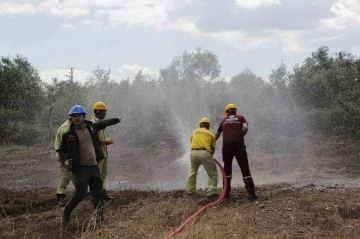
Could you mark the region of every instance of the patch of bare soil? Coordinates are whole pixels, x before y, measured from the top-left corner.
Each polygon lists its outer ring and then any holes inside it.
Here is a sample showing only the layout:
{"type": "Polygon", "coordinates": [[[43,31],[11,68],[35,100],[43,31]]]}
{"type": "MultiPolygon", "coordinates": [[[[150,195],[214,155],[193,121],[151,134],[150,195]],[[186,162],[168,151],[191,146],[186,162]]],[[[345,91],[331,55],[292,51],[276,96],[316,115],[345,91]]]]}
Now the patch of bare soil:
{"type": "MultiPolygon", "coordinates": [[[[73,212],[69,228],[65,230],[61,230],[61,217],[63,210],[55,201],[55,192],[59,176],[58,167],[52,145],[39,145],[35,147],[24,147],[12,146],[0,147],[0,164],[2,171],[0,175],[0,238],[162,238],[172,232],[184,221],[203,206],[216,199],[208,200],[202,190],[198,190],[196,195],[188,196],[184,190],[188,171],[187,155],[181,160],[176,160],[187,152],[165,145],[159,147],[145,148],[124,148],[113,146],[110,151],[108,186],[111,194],[116,198],[105,205],[105,214],[108,224],[101,228],[95,228],[92,205],[89,197],[85,198],[73,212]]],[[[303,141],[299,140],[291,150],[282,153],[274,152],[258,152],[251,149],[248,150],[250,164],[257,187],[259,199],[255,201],[249,201],[246,196],[238,167],[234,161],[233,181],[234,188],[231,199],[225,199],[218,205],[205,211],[189,224],[176,238],[328,238],[360,238],[360,153],[359,142],[351,142],[331,140],[327,141],[303,141]]],[[[204,180],[207,176],[199,174],[199,181],[204,180]]],[[[218,150],[214,158],[220,158],[221,150],[218,150]]],[[[71,185],[67,193],[69,198],[73,190],[71,185]]]]}
{"type": "MultiPolygon", "coordinates": [[[[225,199],[218,205],[205,211],[189,224],[183,231],[176,235],[176,238],[341,238],[360,238],[360,189],[339,186],[325,187],[313,185],[298,187],[278,184],[258,187],[259,200],[253,201],[247,200],[244,189],[234,189],[231,199],[225,199]]],[[[105,216],[107,220],[107,225],[101,228],[95,228],[92,208],[90,198],[85,198],[73,212],[69,228],[61,231],[61,217],[63,209],[57,205],[52,195],[53,189],[38,189],[21,192],[17,192],[2,190],[1,194],[6,196],[1,198],[0,238],[162,238],[172,232],[184,221],[204,205],[214,200],[207,199],[202,191],[198,191],[196,195],[190,197],[182,190],[167,192],[122,190],[110,193],[116,198],[105,205],[105,216]]]]}

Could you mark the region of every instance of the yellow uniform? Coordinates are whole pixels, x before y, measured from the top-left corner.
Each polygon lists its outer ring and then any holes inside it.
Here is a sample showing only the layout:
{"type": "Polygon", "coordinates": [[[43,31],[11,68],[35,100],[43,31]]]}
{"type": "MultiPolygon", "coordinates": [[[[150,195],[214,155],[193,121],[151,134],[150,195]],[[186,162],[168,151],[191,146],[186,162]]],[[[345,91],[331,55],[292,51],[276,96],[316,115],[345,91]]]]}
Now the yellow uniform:
{"type": "Polygon", "coordinates": [[[216,144],[216,142],[215,135],[209,130],[205,128],[198,128],[194,130],[191,137],[191,148],[204,148],[211,153],[212,153],[212,151],[211,147],[215,148],[216,144]]]}
{"type": "MultiPolygon", "coordinates": [[[[100,161],[98,162],[98,166],[100,170],[100,172],[103,182],[103,187],[104,191],[106,189],[106,185],[105,181],[107,176],[108,170],[108,154],[107,145],[103,144],[101,144],[101,146],[104,158],[100,161]]],[[[98,134],[100,141],[106,140],[104,130],[100,130],[102,131],[98,131],[98,134]]],[[[94,122],[100,121],[99,120],[97,117],[93,116],[92,117],[91,121],[94,122]]]]}
{"type": "MultiPolygon", "coordinates": [[[[60,178],[57,190],[57,194],[61,195],[65,194],[66,190],[66,188],[70,182],[71,180],[74,183],[73,175],[71,171],[69,171],[66,167],[61,164],[60,159],[58,153],[56,153],[56,158],[58,161],[60,165],[60,178]]],[[[58,128],[56,135],[55,142],[55,151],[56,149],[57,151],[61,144],[63,134],[69,130],[71,123],[68,119],[58,128]]]]}
{"type": "Polygon", "coordinates": [[[217,189],[217,181],[218,177],[216,165],[212,158],[216,144],[215,135],[211,131],[207,129],[202,127],[194,130],[191,137],[191,151],[190,155],[191,165],[191,171],[186,187],[189,193],[195,192],[196,186],[196,182],[198,170],[201,164],[206,169],[208,176],[208,185],[207,187],[208,195],[217,189]]]}

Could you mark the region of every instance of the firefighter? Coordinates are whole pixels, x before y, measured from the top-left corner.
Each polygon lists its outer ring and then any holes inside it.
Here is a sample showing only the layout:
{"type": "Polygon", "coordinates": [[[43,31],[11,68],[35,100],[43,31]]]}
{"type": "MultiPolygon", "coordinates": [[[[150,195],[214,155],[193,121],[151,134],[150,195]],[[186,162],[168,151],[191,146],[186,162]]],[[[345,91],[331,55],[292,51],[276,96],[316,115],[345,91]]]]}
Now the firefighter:
{"type": "MultiPolygon", "coordinates": [[[[74,184],[72,171],[67,170],[67,168],[61,163],[58,152],[57,154],[56,152],[56,158],[59,163],[60,175],[59,183],[58,186],[56,194],[56,198],[59,203],[59,204],[63,206],[64,200],[66,196],[66,189],[71,180],[73,184],[74,184]]],[[[59,127],[56,134],[55,143],[55,150],[59,150],[58,149],[61,143],[62,137],[63,134],[69,130],[71,123],[72,117],[71,119],[70,112],[69,111],[69,116],[67,120],[59,127]]]]}
{"type": "Polygon", "coordinates": [[[103,181],[101,177],[99,168],[96,163],[103,159],[103,157],[100,142],[98,135],[98,131],[104,129],[108,126],[116,124],[120,122],[120,119],[116,118],[108,119],[93,123],[93,122],[85,120],[86,114],[85,108],[79,105],[76,105],[72,107],[70,115],[72,118],[72,122],[68,131],[63,134],[61,143],[58,151],[61,162],[65,167],[73,172],[75,185],[75,193],[65,207],[62,219],[62,224],[63,228],[67,227],[70,221],[71,212],[80,202],[86,196],[88,185],[92,196],[92,200],[96,213],[96,224],[101,225],[103,221],[103,214],[102,210],[103,200],[103,181]]]}
{"type": "Polygon", "coordinates": [[[242,116],[237,113],[237,108],[235,104],[228,104],[225,108],[224,112],[225,118],[221,122],[215,135],[217,140],[223,131],[223,144],[222,153],[224,165],[224,169],[226,174],[227,180],[227,187],[226,198],[230,197],[231,188],[232,170],[232,164],[234,155],[242,172],[243,179],[248,195],[248,199],[257,199],[258,197],[255,192],[255,187],[253,179],[251,175],[248,162],[248,158],[246,148],[244,141],[244,137],[248,131],[248,125],[246,119],[242,116]]]}
{"type": "Polygon", "coordinates": [[[216,165],[213,159],[213,155],[215,151],[215,147],[216,143],[215,135],[209,130],[210,126],[210,120],[207,118],[202,118],[199,123],[200,127],[194,130],[191,136],[191,150],[190,154],[191,168],[191,172],[186,185],[187,190],[189,195],[194,194],[196,189],[196,183],[198,170],[201,164],[204,167],[208,175],[207,197],[218,196],[219,194],[217,191],[217,183],[218,177],[216,165]]]}
{"type": "MultiPolygon", "coordinates": [[[[99,160],[98,165],[103,182],[103,199],[107,201],[110,201],[114,197],[110,197],[107,193],[106,188],[106,183],[105,181],[107,176],[108,168],[108,151],[107,146],[111,144],[113,144],[113,140],[110,139],[105,137],[104,129],[100,131],[98,131],[98,135],[100,140],[101,148],[103,153],[103,157],[104,157],[100,162],[99,160]]],[[[106,105],[102,102],[96,102],[93,106],[94,115],[91,120],[93,122],[97,122],[100,120],[106,119],[105,118],[108,110],[106,105]]]]}

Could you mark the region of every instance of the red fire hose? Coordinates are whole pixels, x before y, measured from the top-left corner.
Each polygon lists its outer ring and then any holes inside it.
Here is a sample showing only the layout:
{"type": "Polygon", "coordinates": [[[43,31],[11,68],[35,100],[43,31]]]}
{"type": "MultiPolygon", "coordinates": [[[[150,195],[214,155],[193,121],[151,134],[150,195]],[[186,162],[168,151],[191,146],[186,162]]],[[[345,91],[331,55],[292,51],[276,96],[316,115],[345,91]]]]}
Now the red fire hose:
{"type": "Polygon", "coordinates": [[[197,216],[204,211],[210,207],[211,207],[217,204],[221,201],[222,201],[225,196],[227,188],[227,180],[226,175],[224,169],[219,162],[215,159],[214,160],[217,165],[218,165],[222,172],[224,185],[222,193],[220,197],[215,201],[206,205],[201,208],[187,219],[177,228],[171,233],[168,235],[164,237],[164,239],[168,239],[172,238],[175,234],[179,233],[183,228],[197,216]]]}

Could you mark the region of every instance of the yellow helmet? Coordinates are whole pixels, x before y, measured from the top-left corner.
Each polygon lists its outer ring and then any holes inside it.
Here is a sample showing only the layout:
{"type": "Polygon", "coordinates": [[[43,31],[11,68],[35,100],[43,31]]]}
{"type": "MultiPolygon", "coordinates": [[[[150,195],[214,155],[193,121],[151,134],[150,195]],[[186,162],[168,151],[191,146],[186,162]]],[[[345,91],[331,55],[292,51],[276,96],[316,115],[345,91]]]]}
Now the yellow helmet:
{"type": "Polygon", "coordinates": [[[207,118],[201,118],[200,122],[199,120],[199,125],[203,124],[201,123],[206,123],[210,124],[210,120],[207,118]]]}
{"type": "Polygon", "coordinates": [[[238,110],[235,104],[231,103],[229,104],[225,107],[224,114],[227,115],[227,110],[231,109],[235,109],[237,111],[238,110]]]}
{"type": "Polygon", "coordinates": [[[93,110],[102,110],[106,111],[108,110],[105,104],[106,103],[100,102],[96,102],[93,106],[93,110]]]}

